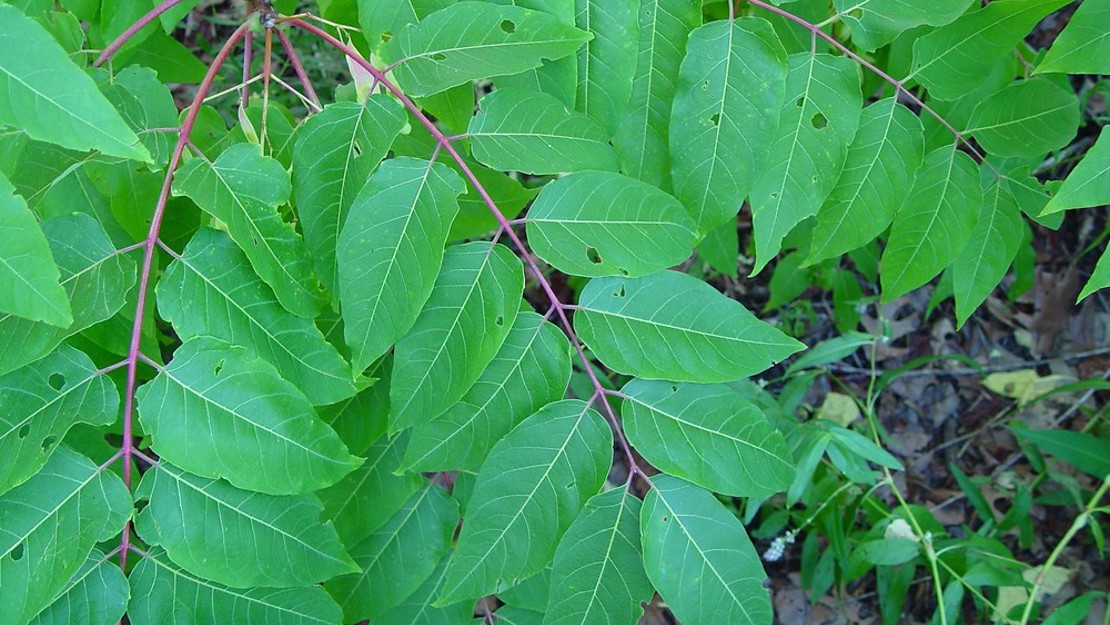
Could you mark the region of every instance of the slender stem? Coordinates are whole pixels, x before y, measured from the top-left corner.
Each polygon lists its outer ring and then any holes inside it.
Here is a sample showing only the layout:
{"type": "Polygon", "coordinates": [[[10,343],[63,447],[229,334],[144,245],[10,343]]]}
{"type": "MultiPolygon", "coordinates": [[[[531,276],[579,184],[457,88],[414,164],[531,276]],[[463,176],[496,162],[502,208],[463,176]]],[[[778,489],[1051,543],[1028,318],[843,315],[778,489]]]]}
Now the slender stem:
{"type": "Polygon", "coordinates": [[[290,64],[301,83],[305,93],[309,99],[317,108],[317,110],[322,110],[322,105],[311,81],[307,74],[303,65],[284,30],[276,29],[277,35],[290,64]]]}
{"type": "Polygon", "coordinates": [[[454,160],[480,196],[513,244],[519,251],[526,265],[530,268],[554,309],[572,344],[592,385],[597,392],[604,413],[614,430],[616,439],[626,458],[630,473],[642,473],[614,411],[606,398],[605,389],[598,378],[570,322],[567,306],[560,301],[551,284],[543,274],[533,256],[512,228],[510,223],[450,141],[405,93],[397,87],[377,68],[367,61],[355,50],[316,26],[300,20],[289,20],[289,24],[314,34],[345,54],[369,73],[401,102],[421,123],[442,147],[454,160]]]}
{"type": "Polygon", "coordinates": [[[272,73],[272,29],[267,27],[265,35],[265,54],[263,60],[263,67],[262,71],[263,83],[263,104],[261,120],[261,125],[260,142],[265,147],[267,134],[267,125],[269,105],[270,85],[270,80],[272,73]]]}
{"type": "Polygon", "coordinates": [[[128,28],[103,50],[93,64],[94,67],[99,67],[109,59],[139,31],[158,17],[184,0],[165,0],[147,13],[128,28]]]}
{"type": "MultiPolygon", "coordinates": [[[[182,158],[206,94],[210,89],[215,77],[235,46],[248,30],[249,25],[243,24],[230,36],[213,61],[198,89],[180,128],[179,136],[168,165],[147,237],[144,242],[144,257],[139,279],[139,288],[128,356],[127,376],[123,418],[123,435],[122,450],[124,483],[130,488],[131,482],[131,458],[134,452],[133,424],[134,400],[143,321],[150,280],[154,264],[154,253],[170,193],[174,173],[182,158]]],[[[126,555],[130,546],[130,522],[124,527],[121,543],[121,567],[126,567],[126,555]]]]}
{"type": "Polygon", "coordinates": [[[245,110],[249,105],[251,68],[253,60],[252,56],[253,50],[253,32],[247,31],[244,37],[243,66],[242,79],[242,87],[240,103],[240,109],[245,110]]]}

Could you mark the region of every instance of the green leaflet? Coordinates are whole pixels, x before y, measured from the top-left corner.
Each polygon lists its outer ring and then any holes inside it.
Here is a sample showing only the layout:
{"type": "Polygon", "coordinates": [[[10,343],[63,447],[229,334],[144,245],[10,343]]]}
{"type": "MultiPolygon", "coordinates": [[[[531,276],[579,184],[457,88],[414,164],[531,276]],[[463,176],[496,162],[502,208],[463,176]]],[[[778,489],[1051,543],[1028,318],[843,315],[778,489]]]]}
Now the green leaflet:
{"type": "Polygon", "coordinates": [[[323,306],[324,298],[313,273],[308,249],[291,224],[283,220],[277,208],[289,199],[291,188],[288,174],[278,161],[261,155],[258,145],[239,142],[222,152],[216,160],[210,163],[200,158],[191,159],[175,175],[173,188],[175,194],[188,196],[203,210],[226,224],[229,235],[244,252],[256,272],[273,290],[278,299],[287,310],[301,317],[314,317],[323,306]]]}
{"type": "Polygon", "coordinates": [[[915,176],[922,162],[924,150],[922,121],[894,98],[888,98],[870,105],[862,111],[858,132],[848,150],[844,167],[834,187],[818,212],[806,265],[835,257],[863,246],[878,237],[892,222],[899,207],[913,186],[915,176]]]}
{"type": "Polygon", "coordinates": [[[30,625],[70,625],[74,623],[83,623],[89,625],[113,625],[119,622],[127,607],[130,591],[128,582],[118,564],[110,560],[99,549],[93,549],[85,561],[50,605],[30,621],[30,625]]]}
{"type": "Polygon", "coordinates": [[[109,318],[119,312],[136,281],[135,263],[117,252],[103,229],[93,218],[85,214],[76,213],[44,220],[41,225],[61,275],[60,284],[66,292],[74,317],[74,322],[65,329],[0,313],[0,336],[7,337],[0,344],[0,375],[15,370],[48,354],[67,338],[109,318]]]}
{"type": "Polygon", "coordinates": [[[711,230],[706,234],[696,248],[697,255],[713,269],[723,274],[734,278],[738,278],[739,235],[736,223],[731,220],[711,230]]]}
{"type": "Polygon", "coordinates": [[[0,456],[5,460],[0,466],[0,495],[30,478],[45,464],[57,448],[57,444],[74,424],[83,423],[104,427],[116,421],[119,404],[119,392],[108,377],[99,375],[96,365],[83,353],[67,345],[62,345],[47,356],[29,365],[0,377],[0,456]]]}
{"type": "Polygon", "coordinates": [[[590,281],[582,291],[575,318],[576,329],[581,337],[603,364],[617,372],[643,378],[698,382],[720,382],[737,380],[760,372],[805,347],[775,328],[759,320],[740,303],[721,294],[705,282],[686,274],[665,271],[641,278],[600,278],[590,281]]]}
{"type": "Polygon", "coordinates": [[[612,434],[603,418],[581,400],[564,400],[548,405],[525,420],[494,446],[480,472],[457,545],[438,604],[446,604],[475,599],[537,573],[551,561],[559,541],[587,500],[601,489],[611,461],[612,434]]]}
{"type": "Polygon", "coordinates": [[[528,238],[536,255],[565,273],[588,277],[613,275],[642,276],[680,263],[689,256],[695,239],[694,226],[681,203],[654,186],[614,172],[586,171],[561,178],[545,185],[529,211],[527,221],[528,238]]]}
{"type": "Polygon", "coordinates": [[[510,89],[544,94],[550,96],[567,109],[573,109],[577,83],[577,67],[573,56],[568,56],[552,61],[546,60],[538,67],[530,69],[518,74],[496,78],[495,90],[510,89]]]}
{"type": "Polygon", "coordinates": [[[1023,236],[1023,226],[1021,212],[1013,195],[1007,185],[987,172],[983,172],[985,190],[981,214],[969,242],[955,259],[953,265],[953,288],[956,304],[957,326],[961,327],[975,310],[1002,280],[1016,255],[1023,236]]]}
{"type": "Polygon", "coordinates": [[[630,442],[652,465],[663,471],[725,495],[763,498],[787,489],[795,475],[792,458],[782,434],[770,424],[758,408],[729,387],[722,385],[673,384],[665,381],[632,380],[621,391],[627,398],[620,404],[624,425],[630,442]]]}
{"type": "Polygon", "coordinates": [[[467,133],[475,159],[491,168],[534,174],[552,174],[590,169],[615,171],[618,167],[616,154],[608,143],[608,135],[594,120],[582,114],[571,111],[552,95],[516,88],[501,88],[484,97],[479,104],[480,112],[471,119],[467,133]]]}
{"type": "MultiPolygon", "coordinates": [[[[318,407],[317,411],[321,418],[333,428],[350,451],[357,455],[361,455],[387,430],[389,407],[389,379],[392,369],[392,356],[384,358],[367,370],[367,378],[378,380],[354,396],[336,404],[318,407]]],[[[337,334],[342,332],[340,327],[337,334]]]]}
{"type": "Polygon", "coordinates": [[[783,238],[797,225],[815,214],[834,188],[845,162],[849,146],[858,128],[862,103],[858,68],[850,59],[823,54],[802,53],[789,56],[789,71],[786,84],[786,99],[781,114],[777,136],[750,196],[757,259],[752,274],[757,273],[780,252],[783,238]]]}
{"type": "Polygon", "coordinates": [[[421,586],[398,606],[375,619],[375,625],[457,625],[470,622],[474,607],[463,602],[441,607],[433,606],[434,601],[438,596],[443,583],[450,554],[441,560],[432,574],[421,586]]]}
{"type": "Polygon", "coordinates": [[[297,131],[293,152],[293,194],[305,242],[312,255],[313,265],[320,280],[329,290],[333,299],[338,298],[340,289],[336,266],[336,249],[340,233],[352,204],[370,173],[385,156],[397,135],[401,132],[407,122],[403,107],[395,99],[374,93],[361,105],[349,102],[338,102],[326,106],[323,111],[309,118],[297,131]]]}
{"type": "Polygon", "coordinates": [[[654,591],[643,569],[643,558],[639,536],[641,502],[625,488],[620,487],[590,498],[581,513],[567,531],[555,554],[551,585],[554,590],[547,606],[544,625],[579,625],[587,623],[634,623],[642,612],[641,603],[650,601],[654,591]]]}
{"type": "Polygon", "coordinates": [[[1075,93],[1058,85],[1046,78],[1034,78],[1018,82],[982,100],[975,109],[964,133],[973,135],[990,154],[1000,156],[1042,156],[1046,153],[1065,146],[1075,137],[1080,121],[1080,106],[1075,93]]]}
{"type": "Polygon", "coordinates": [[[399,605],[419,588],[433,573],[437,565],[450,548],[452,535],[459,521],[458,504],[439,487],[426,481],[424,487],[412,496],[388,522],[351,550],[351,555],[361,569],[361,573],[342,576],[328,582],[325,587],[343,608],[345,622],[354,622],[369,618],[374,619],[399,605]]]}
{"type": "Polygon", "coordinates": [[[538,612],[545,611],[551,596],[551,585],[552,567],[548,566],[537,573],[512,586],[497,593],[498,599],[511,606],[538,612]]]}
{"type": "Polygon", "coordinates": [[[48,606],[67,588],[69,581],[82,567],[96,543],[110,539],[122,529],[132,510],[131,498],[123,483],[114,473],[99,470],[90,460],[63,446],[53,454],[41,471],[18,487],[0,497],[0,595],[0,622],[16,624],[26,623],[48,606]]]}
{"type": "Polygon", "coordinates": [[[884,301],[890,301],[926,283],[951,264],[969,241],[980,215],[983,198],[977,165],[968,155],[951,146],[938,148],[927,155],[917,175],[913,188],[897,212],[881,262],[881,281],[884,301]]]}
{"type": "Polygon", "coordinates": [[[994,66],[1013,54],[1013,49],[1045,15],[1069,3],[1069,0],[999,0],[969,13],[951,23],[921,37],[913,43],[913,72],[902,81],[913,79],[925,86],[933,97],[943,100],[954,100],[976,89],[994,66]]]}
{"type": "Polygon", "coordinates": [[[171,156],[175,141],[173,135],[163,132],[149,132],[154,129],[172,128],[178,124],[178,112],[172,94],[153,69],[132,64],[111,76],[105,69],[95,70],[93,76],[102,92],[114,106],[133,131],[139,134],[139,138],[152,156],[157,168],[162,169],[171,156]]]}
{"type": "Polygon", "coordinates": [[[935,0],[925,3],[908,0],[833,0],[834,5],[844,22],[850,26],[853,43],[865,50],[875,50],[892,42],[903,32],[922,25],[941,26],[950,23],[964,13],[969,4],[967,0],[935,0]]]}
{"type": "Polygon", "coordinates": [[[1110,251],[1104,251],[1093,272],[1091,277],[1078,296],[1077,301],[1080,301],[1098,290],[1110,286],[1110,251]]]}
{"type": "Polygon", "coordinates": [[[679,74],[669,129],[669,141],[675,194],[688,209],[701,236],[735,217],[749,192],[775,138],[785,94],[786,54],[769,23],[760,18],[741,18],[734,21],[717,21],[700,27],[691,33],[679,74]]]}
{"type": "Polygon", "coordinates": [[[1061,72],[1075,74],[1110,74],[1110,30],[1105,25],[1110,22],[1110,3],[1106,0],[1089,0],[1082,3],[1068,21],[1067,25],[1055,40],[1048,52],[1036,69],[1035,73],[1061,72]]]}
{"type": "Polygon", "coordinates": [[[357,568],[344,550],[331,523],[318,521],[322,507],[315,495],[276,496],[241,490],[223,481],[204,478],[188,473],[163,460],[154,468],[146,472],[135,494],[136,501],[147,500],[135,520],[136,531],[146,543],[163,547],[172,561],[191,573],[234,588],[260,586],[290,588],[310,585],[340,574],[354,572],[357,568]],[[218,524],[218,531],[210,531],[213,524],[218,524]]]}
{"type": "Polygon", "coordinates": [[[351,213],[339,236],[337,252],[341,307],[345,324],[344,335],[353,355],[354,370],[362,371],[376,360],[412,327],[431,292],[441,265],[450,226],[457,212],[456,198],[466,190],[462,179],[446,166],[419,159],[399,157],[385,162],[374,173],[355,199],[351,213]]]}
{"type": "Polygon", "coordinates": [[[173,323],[177,335],[183,340],[203,336],[214,337],[246,348],[274,366],[282,377],[304,391],[313,404],[331,404],[353,396],[357,390],[355,377],[350,368],[333,346],[328,343],[312,320],[296,316],[281,306],[270,289],[251,269],[248,259],[224,232],[202,227],[194,236],[180,257],[170,264],[156,288],[158,308],[162,318],[173,323]]]}
{"type": "Polygon", "coordinates": [[[409,471],[430,471],[478,469],[491,446],[521,421],[547,404],[564,397],[571,374],[571,349],[565,335],[556,327],[534,312],[520,312],[497,354],[463,398],[438,418],[419,424],[414,428],[411,440],[405,451],[404,468],[409,471]]]}
{"type": "Polygon", "coordinates": [[[575,108],[600,122],[610,135],[616,132],[630,99],[637,62],[636,54],[639,40],[638,2],[607,2],[603,0],[575,0],[575,22],[577,27],[593,34],[594,38],[587,42],[578,55],[577,88],[575,108]]]}
{"type": "Polygon", "coordinates": [[[685,625],[758,624],[772,622],[772,611],[768,591],[762,586],[766,576],[758,556],[740,521],[708,492],[680,479],[661,474],[652,478],[653,487],[646,497],[641,515],[641,527],[645,567],[648,577],[678,619],[685,625]]]}
{"type": "Polygon", "coordinates": [[[701,0],[641,0],[638,13],[639,39],[636,66],[630,99],[625,115],[619,125],[613,141],[621,162],[623,172],[637,179],[654,184],[665,190],[670,188],[670,161],[667,144],[672,104],[677,88],[680,66],[685,55],[686,42],[690,33],[701,24],[701,0]]]}
{"type": "Polygon", "coordinates": [[[376,441],[365,454],[365,462],[336,484],[317,493],[324,505],[324,512],[321,518],[334,522],[340,540],[348,547],[353,547],[388,521],[426,482],[418,473],[395,473],[405,452],[409,437],[407,432],[391,438],[383,436],[376,441]]]}
{"type": "Polygon", "coordinates": [[[257,588],[239,589],[216,583],[187,571],[173,562],[161,548],[150,549],[150,556],[139,560],[129,578],[133,596],[129,606],[128,615],[132,625],[223,625],[227,623],[280,623],[284,625],[339,625],[342,621],[341,610],[320,586],[309,586],[294,588],[257,588]],[[183,610],[181,606],[190,606],[190,610],[183,610]]]}
{"type": "Polygon", "coordinates": [[[172,362],[153,380],[139,389],[136,395],[139,418],[158,456],[200,476],[226,479],[238,487],[276,495],[302,493],[332,485],[362,462],[350,454],[333,430],[318,418],[309,401],[294,385],[282,379],[274,368],[245,349],[207,336],[188,339],[174,354],[172,362]]]}
{"type": "Polygon", "coordinates": [[[378,48],[386,39],[383,35],[388,34],[393,35],[409,24],[416,23],[434,12],[454,4],[456,0],[357,0],[360,26],[372,49],[378,48]]]}
{"type": "Polygon", "coordinates": [[[1110,203],[1110,126],[1103,127],[1095,143],[1080,162],[1069,174],[1060,188],[1041,212],[1042,216],[1069,209],[1092,207],[1110,203]]]}
{"type": "Polygon", "coordinates": [[[40,225],[22,197],[15,194],[15,190],[8,178],[0,172],[0,231],[5,232],[5,243],[0,249],[0,312],[6,313],[64,328],[74,322],[66,292],[59,283],[60,274],[40,225]]]}
{"type": "Polygon", "coordinates": [[[460,399],[494,357],[514,323],[523,289],[523,271],[519,260],[504,246],[482,241],[450,247],[445,254],[439,276],[426,305],[409,333],[397,343],[390,393],[391,406],[390,433],[436,418],[460,399]]]}
{"type": "Polygon", "coordinates": [[[0,125],[10,125],[23,130],[32,138],[77,150],[98,150],[106,155],[150,162],[151,156],[117,111],[100,92],[91,78],[74,64],[52,36],[41,26],[12,6],[0,5],[0,125]]]}
{"type": "Polygon", "coordinates": [[[592,36],[562,22],[547,14],[513,6],[497,6],[484,2],[459,2],[402,29],[382,49],[383,59],[390,64],[399,63],[392,72],[401,87],[413,96],[427,96],[479,78],[517,74],[540,65],[543,59],[558,59],[572,54],[592,36]]]}

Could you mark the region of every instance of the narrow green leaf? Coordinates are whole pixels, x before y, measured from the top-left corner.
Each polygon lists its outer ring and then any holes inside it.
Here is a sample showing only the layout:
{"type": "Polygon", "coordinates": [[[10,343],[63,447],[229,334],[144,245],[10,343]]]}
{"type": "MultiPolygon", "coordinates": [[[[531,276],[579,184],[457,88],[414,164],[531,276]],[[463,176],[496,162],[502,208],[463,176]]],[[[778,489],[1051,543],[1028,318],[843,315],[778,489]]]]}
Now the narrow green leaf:
{"type": "Polygon", "coordinates": [[[859,129],[847,153],[845,164],[835,186],[818,212],[806,266],[862,247],[880,235],[892,222],[899,207],[911,189],[924,155],[923,127],[919,118],[893,98],[887,98],[865,108],[861,116],[859,129]]]}
{"type": "Polygon", "coordinates": [[[418,473],[395,474],[408,444],[409,433],[402,433],[391,439],[383,435],[372,445],[365,455],[365,462],[334,485],[317,493],[324,505],[323,519],[333,521],[340,539],[348,548],[353,547],[387,522],[426,482],[418,473]]]}
{"type": "Polygon", "coordinates": [[[971,315],[1002,280],[1016,255],[1023,236],[1023,226],[1021,213],[1008,185],[990,175],[988,187],[985,191],[981,214],[969,242],[956,258],[953,264],[953,284],[958,326],[962,326],[971,315]]]}
{"type": "Polygon", "coordinates": [[[479,103],[480,111],[470,122],[467,134],[471,142],[474,159],[495,169],[535,174],[552,174],[590,169],[615,171],[618,167],[617,156],[609,144],[607,132],[591,118],[570,110],[554,96],[517,88],[500,88],[483,98],[479,103]]]}
{"type": "Polygon", "coordinates": [[[0,313],[0,336],[6,337],[0,344],[0,375],[15,370],[48,354],[67,338],[115,315],[123,306],[136,281],[135,262],[118,252],[100,225],[90,215],[76,213],[46,220],[40,224],[61,274],[60,283],[68,297],[74,320],[66,329],[0,313]]]}
{"type": "Polygon", "coordinates": [[[397,67],[392,71],[399,84],[412,96],[427,96],[479,78],[517,74],[540,65],[543,59],[558,59],[572,54],[592,36],[562,22],[548,14],[512,6],[496,6],[486,2],[467,1],[455,4],[432,14],[422,21],[405,27],[382,48],[383,59],[397,67]]]}
{"type": "Polygon", "coordinates": [[[881,538],[876,540],[866,541],[858,545],[853,555],[869,563],[877,565],[894,566],[908,562],[920,554],[920,545],[915,541],[903,538],[881,538]]]}
{"type": "Polygon", "coordinates": [[[446,166],[418,159],[399,156],[382,164],[359,193],[338,239],[338,274],[346,340],[353,353],[354,370],[362,371],[376,360],[412,327],[432,291],[442,260],[450,226],[457,212],[456,198],[466,190],[462,179],[446,166]]]}
{"type": "Polygon", "coordinates": [[[898,211],[891,229],[890,238],[883,253],[881,281],[884,301],[889,301],[925,284],[953,262],[969,241],[981,212],[983,196],[976,164],[968,155],[950,146],[938,148],[926,156],[911,191],[898,211]]]}
{"type": "Polygon", "coordinates": [[[238,487],[276,495],[306,492],[332,485],[362,462],[350,454],[333,430],[319,419],[306,397],[292,384],[282,379],[274,368],[245,349],[207,336],[188,339],[175,353],[171,363],[137,392],[138,414],[143,427],[160,457],[200,476],[226,479],[238,487]]]}
{"type": "Polygon", "coordinates": [[[654,466],[663,471],[722,494],[744,497],[766,497],[786,489],[793,480],[795,472],[790,452],[781,433],[769,423],[758,408],[729,387],[722,385],[673,384],[665,381],[632,380],[621,390],[626,399],[620,404],[626,433],[633,446],[654,466]]]}
{"type": "Polygon", "coordinates": [[[544,625],[563,625],[597,623],[634,623],[642,612],[641,603],[650,601],[654,590],[644,571],[639,532],[641,502],[625,488],[617,488],[593,497],[587,502],[582,512],[566,532],[556,551],[551,586],[554,590],[547,607],[544,625]]]}
{"type": "Polygon", "coordinates": [[[681,63],[685,55],[686,43],[690,33],[701,24],[701,0],[641,0],[638,12],[639,40],[636,66],[629,105],[614,137],[614,144],[621,162],[623,172],[637,179],[654,184],[665,190],[670,187],[670,162],[667,145],[672,105],[677,88],[681,63]]]}
{"type": "Polygon", "coordinates": [[[700,236],[735,217],[753,185],[756,172],[761,170],[777,131],[785,95],[786,55],[771,25],[763,19],[746,17],[731,21],[717,21],[700,27],[691,33],[679,75],[669,129],[669,142],[675,193],[693,216],[700,236]]]}
{"type": "Polygon", "coordinates": [[[1036,68],[1035,73],[1056,72],[1074,74],[1110,74],[1110,29],[1106,26],[1110,21],[1110,3],[1106,0],[1087,0],[1081,4],[1071,16],[1064,29],[1057,37],[1046,55],[1036,68]]]}
{"type": "Polygon", "coordinates": [[[1098,139],[1075,168],[1071,171],[1061,187],[1044,208],[1040,215],[1046,215],[1065,210],[1097,206],[1110,203],[1110,126],[1105,126],[1100,132],[1098,139]]]}
{"type": "Polygon", "coordinates": [[[469,622],[473,613],[473,606],[463,603],[456,603],[449,606],[437,607],[432,604],[440,594],[450,556],[446,556],[440,561],[432,575],[411,595],[398,606],[375,619],[374,625],[458,625],[469,622]]]}
{"type": "Polygon", "coordinates": [[[901,0],[833,0],[833,4],[844,22],[849,25],[853,42],[864,50],[875,50],[892,42],[903,32],[922,25],[941,26],[950,23],[966,11],[969,4],[967,0],[933,0],[927,3],[920,3],[901,0]]]}
{"type": "Polygon", "coordinates": [[[965,133],[973,135],[990,154],[1001,156],[1039,156],[1067,145],[1075,136],[1080,122],[1080,105],[1075,93],[1058,85],[1046,78],[1033,78],[1018,82],[984,99],[976,106],[965,133]]]}
{"type": "Polygon", "coordinates": [[[638,277],[679,264],[690,255],[695,236],[693,223],[681,203],[654,186],[614,172],[586,171],[561,178],[545,185],[529,211],[526,225],[529,240],[537,256],[565,273],[588,277],[621,275],[638,277]]]}
{"type": "Polygon", "coordinates": [[[462,397],[494,357],[514,323],[523,289],[523,271],[520,261],[504,246],[483,242],[473,242],[449,248],[445,254],[441,270],[427,303],[410,332],[396,345],[394,370],[391,382],[390,432],[395,432],[439,416],[462,397]]]}
{"type": "Polygon", "coordinates": [[[43,27],[11,6],[0,4],[0,125],[10,125],[23,130],[33,139],[49,142],[76,150],[97,150],[107,155],[150,162],[151,156],[116,110],[100,92],[92,79],[71,60],[65,51],[43,27]]]}
{"type": "Polygon", "coordinates": [[[339,625],[342,621],[341,610],[321,586],[295,588],[258,588],[238,589],[219,584],[189,572],[172,562],[161,548],[155,548],[136,565],[129,578],[133,594],[127,615],[132,625],[222,625],[229,622],[292,625],[339,625]]]}
{"type": "Polygon", "coordinates": [[[377,49],[380,45],[409,24],[416,23],[434,12],[454,4],[456,0],[357,0],[360,26],[372,49],[377,49]]]}
{"type": "Polygon", "coordinates": [[[417,425],[405,453],[404,468],[411,471],[432,471],[478,469],[491,447],[521,421],[549,403],[564,397],[571,375],[571,351],[569,342],[560,330],[534,312],[521,312],[497,354],[463,398],[438,418],[417,425]]]}
{"type": "Polygon", "coordinates": [[[63,344],[47,356],[27,366],[0,377],[0,455],[5,460],[0,466],[0,495],[29,479],[44,466],[70,428],[79,423],[100,426],[110,425],[116,420],[120,394],[109,378],[98,373],[97,367],[83,352],[63,344]]]}
{"type": "Polygon", "coordinates": [[[639,35],[638,2],[608,2],[604,0],[575,0],[575,23],[577,27],[594,35],[578,54],[578,84],[575,108],[600,122],[610,136],[616,132],[629,102],[636,70],[639,35]]]}
{"type": "Polygon", "coordinates": [[[756,260],[753,273],[757,273],[778,254],[784,238],[797,224],[816,214],[836,185],[845,163],[849,147],[859,126],[862,104],[858,68],[850,59],[823,54],[800,53],[790,56],[786,88],[786,100],[781,112],[778,134],[767,157],[767,162],[752,189],[750,199],[756,248],[756,260]]]}
{"type": "Polygon", "coordinates": [[[328,582],[325,587],[343,608],[345,622],[354,622],[366,619],[377,621],[377,617],[398,606],[411,595],[433,574],[437,564],[450,549],[451,539],[459,518],[458,506],[441,488],[426,481],[424,487],[412,496],[388,522],[351,550],[352,557],[361,569],[360,573],[342,576],[328,582]]]}
{"type": "Polygon", "coordinates": [[[772,611],[769,595],[763,584],[766,576],[756,551],[739,520],[708,492],[680,479],[661,474],[652,478],[653,487],[645,498],[641,521],[645,569],[649,578],[674,614],[684,625],[739,624],[758,624],[772,622],[772,611]]]}
{"type": "Polygon", "coordinates": [[[88,459],[63,446],[54,453],[40,472],[23,484],[0,497],[0,602],[0,622],[17,624],[26,623],[48,606],[67,588],[69,580],[80,570],[97,542],[106,541],[121,531],[131,512],[131,499],[122,481],[113,473],[99,469],[88,459]]]}
{"type": "Polygon", "coordinates": [[[88,625],[113,625],[119,622],[127,607],[130,591],[128,582],[118,564],[110,560],[100,550],[94,549],[75,574],[58,594],[51,604],[30,621],[30,625],[71,625],[77,623],[88,625]]]}
{"type": "Polygon", "coordinates": [[[396,137],[407,124],[404,109],[394,98],[374,93],[361,105],[351,102],[339,102],[327,105],[323,111],[309,118],[297,131],[293,154],[292,182],[297,214],[317,275],[330,292],[333,299],[338,298],[340,290],[336,266],[336,248],[341,230],[354,200],[371,172],[385,156],[396,137]]]}
{"type": "Polygon", "coordinates": [[[158,310],[162,318],[172,323],[177,334],[183,340],[203,336],[213,337],[247,348],[274,366],[282,377],[302,390],[313,404],[330,404],[352,397],[357,389],[350,367],[310,319],[296,316],[282,307],[270,289],[251,269],[248,259],[224,232],[202,227],[194,236],[181,257],[170,264],[156,288],[158,310]]]}
{"type": "Polygon", "coordinates": [[[1067,4],[1071,0],[999,0],[964,15],[958,19],[919,38],[913,44],[912,72],[903,82],[913,79],[925,86],[933,97],[943,100],[955,100],[976,89],[993,67],[1013,54],[1013,50],[1043,17],[1067,4]]]}
{"type": "Polygon", "coordinates": [[[582,291],[574,322],[580,336],[606,366],[620,373],[644,378],[699,382],[720,382],[736,380],[758,373],[805,347],[775,328],[759,320],[740,303],[723,295],[701,280],[682,273],[667,271],[640,278],[601,278],[590,281],[582,291]]]}
{"type": "Polygon", "coordinates": [[[319,521],[322,505],[314,495],[276,496],[241,490],[223,481],[198,477],[161,460],[155,468],[145,473],[135,495],[137,501],[147,501],[135,519],[135,530],[146,543],[163,547],[172,561],[191,573],[234,588],[261,586],[289,588],[308,585],[358,570],[343,548],[331,523],[319,521]]]}
{"type": "Polygon", "coordinates": [[[203,210],[225,224],[231,237],[243,250],[257,273],[274,291],[278,299],[287,310],[302,317],[314,317],[323,306],[324,298],[313,273],[308,249],[292,225],[282,219],[277,207],[289,200],[291,189],[288,173],[279,162],[261,154],[257,145],[238,143],[223,151],[217,159],[210,163],[201,158],[192,159],[177,172],[174,181],[174,194],[188,196],[203,210]]]}
{"type": "Polygon", "coordinates": [[[605,420],[584,402],[577,400],[565,400],[548,405],[525,420],[494,446],[480,472],[453,558],[449,564],[439,605],[474,599],[511,585],[540,571],[552,560],[560,540],[588,499],[601,489],[611,461],[612,433],[605,420]]]}
{"type": "Polygon", "coordinates": [[[15,190],[8,178],[0,172],[0,231],[4,231],[5,243],[0,249],[0,312],[6,313],[64,328],[74,322],[66,292],[59,283],[60,274],[40,225],[22,197],[15,194],[15,190]]]}
{"type": "Polygon", "coordinates": [[[1080,301],[1096,291],[1110,286],[1110,248],[1103,253],[1096,265],[1091,277],[1078,296],[1077,301],[1080,301]]]}
{"type": "Polygon", "coordinates": [[[1013,432],[1020,438],[1030,441],[1049,454],[1097,478],[1103,478],[1110,473],[1110,440],[1090,433],[1064,430],[1012,428],[1013,432]]]}

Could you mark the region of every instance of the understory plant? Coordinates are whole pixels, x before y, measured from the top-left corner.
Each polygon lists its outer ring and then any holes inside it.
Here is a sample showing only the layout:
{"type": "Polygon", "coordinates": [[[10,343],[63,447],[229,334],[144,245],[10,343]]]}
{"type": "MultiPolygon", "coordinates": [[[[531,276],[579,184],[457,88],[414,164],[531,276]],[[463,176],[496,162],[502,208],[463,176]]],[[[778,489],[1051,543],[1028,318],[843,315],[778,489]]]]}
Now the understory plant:
{"type": "MultiPolygon", "coordinates": [[[[852,544],[806,535],[803,576],[823,591],[877,569],[879,587],[904,589],[922,571],[936,590],[930,612],[944,625],[997,608],[1001,578],[1028,598],[996,618],[1024,624],[1036,616],[1043,579],[1027,579],[993,543],[951,550],[943,526],[901,498],[874,414],[880,379],[860,399],[863,427],[796,417],[803,373],[884,339],[857,332],[861,312],[942,278],[961,326],[1001,283],[1036,225],[1058,227],[1065,211],[1110,203],[1110,134],[1085,121],[1080,75],[1110,73],[1110,1],[1085,0],[1050,47],[1036,50],[1023,41],[1041,19],[1068,6],[1067,0],[818,1],[578,0],[323,0],[311,6],[269,1],[232,9],[237,23],[212,30],[176,29],[200,1],[18,0],[0,8],[0,623],[271,624],[635,623],[650,602],[686,625],[773,622],[768,578],[746,529],[765,509],[764,534],[784,531],[768,559],[813,524],[866,521],[852,544]],[[719,289],[722,280],[769,269],[781,285],[802,274],[832,291],[840,337],[790,363],[778,398],[753,379],[806,347],[719,289]],[[324,85],[308,70],[327,59],[345,69],[341,83],[324,85]],[[214,32],[225,36],[201,64],[187,45],[214,32]],[[892,510],[874,493],[881,488],[901,502],[892,510]]],[[[1097,514],[1108,481],[1081,499],[1075,533],[1097,514]]],[[[1104,254],[1079,297],[1110,285],[1110,262],[1104,254]]],[[[884,602],[884,621],[896,623],[903,602],[884,602]]]]}

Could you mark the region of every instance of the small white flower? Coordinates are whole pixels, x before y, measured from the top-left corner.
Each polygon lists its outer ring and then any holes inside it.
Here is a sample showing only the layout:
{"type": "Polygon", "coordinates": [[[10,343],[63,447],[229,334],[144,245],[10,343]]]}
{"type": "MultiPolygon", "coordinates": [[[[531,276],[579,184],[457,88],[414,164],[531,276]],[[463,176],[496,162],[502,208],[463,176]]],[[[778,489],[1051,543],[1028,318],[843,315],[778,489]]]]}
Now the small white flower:
{"type": "Polygon", "coordinates": [[[765,561],[771,562],[780,560],[784,554],[786,546],[795,542],[795,532],[789,531],[783,535],[775,538],[771,545],[763,555],[765,561]]]}

